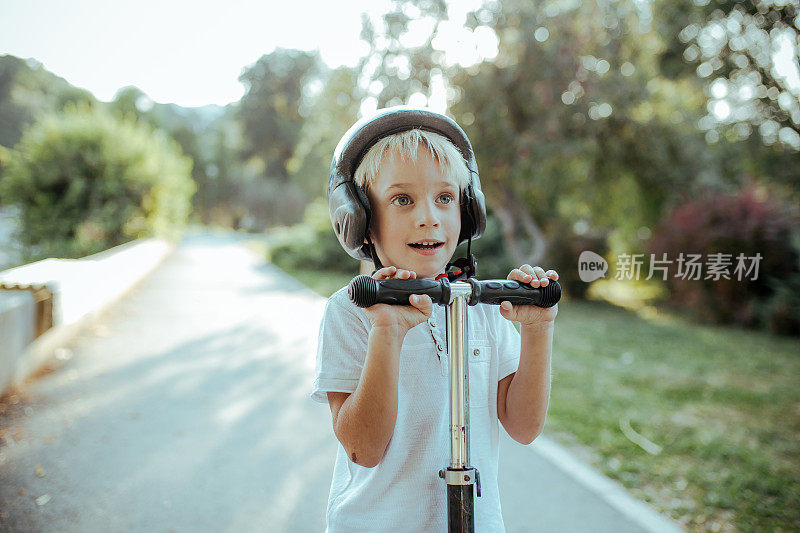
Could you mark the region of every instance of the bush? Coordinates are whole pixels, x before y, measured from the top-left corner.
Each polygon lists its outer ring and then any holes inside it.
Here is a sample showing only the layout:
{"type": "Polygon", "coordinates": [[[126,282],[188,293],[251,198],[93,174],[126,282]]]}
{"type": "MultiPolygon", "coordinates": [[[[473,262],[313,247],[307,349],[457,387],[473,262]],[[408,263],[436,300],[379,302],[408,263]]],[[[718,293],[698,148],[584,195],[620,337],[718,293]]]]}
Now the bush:
{"type": "Polygon", "coordinates": [[[592,251],[604,257],[608,254],[609,248],[605,234],[601,232],[587,232],[583,234],[578,234],[565,224],[559,224],[551,234],[554,235],[550,242],[542,263],[544,269],[555,269],[559,275],[559,282],[565,297],[572,299],[586,299],[588,290],[591,284],[581,280],[579,274],[579,256],[584,251],[592,251]]]}
{"type": "Polygon", "coordinates": [[[795,271],[790,273],[786,278],[769,278],[768,283],[773,295],[756,306],[756,316],[760,324],[775,332],[797,335],[800,330],[800,234],[794,234],[793,247],[798,258],[795,271]]]}
{"type": "Polygon", "coordinates": [[[348,273],[354,276],[358,274],[360,263],[345,252],[337,239],[330,221],[327,200],[318,198],[307,206],[302,223],[288,228],[281,228],[274,231],[267,249],[267,259],[285,271],[315,269],[348,273]]]}
{"type": "Polygon", "coordinates": [[[142,124],[119,120],[98,109],[70,106],[62,113],[47,117],[27,130],[10,155],[0,185],[0,196],[5,204],[15,204],[21,209],[19,240],[28,250],[29,258],[53,256],[77,257],[100,251],[135,238],[154,235],[174,237],[185,224],[191,207],[190,200],[196,186],[190,176],[192,161],[183,155],[178,145],[163,133],[142,124]]]}
{"type": "MultiPolygon", "coordinates": [[[[664,252],[674,262],[680,254],[701,254],[703,263],[708,261],[709,254],[731,254],[730,278],[690,280],[676,277],[677,271],[671,271],[667,281],[671,294],[671,302],[694,311],[699,317],[713,322],[766,327],[782,332],[797,331],[800,319],[797,309],[800,305],[798,262],[798,250],[792,243],[798,232],[796,210],[759,188],[751,186],[734,195],[711,193],[700,199],[680,206],[673,210],[656,230],[651,243],[651,250],[659,260],[664,252]],[[757,278],[752,280],[752,273],[739,281],[734,273],[738,254],[748,257],[762,255],[757,278]]],[[[705,263],[701,278],[708,277],[705,263]]]]}

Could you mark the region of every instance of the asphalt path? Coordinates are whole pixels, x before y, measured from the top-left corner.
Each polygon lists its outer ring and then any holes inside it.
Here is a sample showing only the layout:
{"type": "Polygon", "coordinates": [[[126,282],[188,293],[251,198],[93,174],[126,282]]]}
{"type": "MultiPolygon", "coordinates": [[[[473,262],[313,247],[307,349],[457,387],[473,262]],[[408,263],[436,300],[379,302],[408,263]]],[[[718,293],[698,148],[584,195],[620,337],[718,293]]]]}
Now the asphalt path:
{"type": "MultiPolygon", "coordinates": [[[[337,443],[331,429],[329,409],[308,399],[313,374],[318,325],[326,301],[274,266],[266,264],[231,235],[196,235],[186,238],[151,275],[89,325],[59,353],[49,371],[24,386],[0,416],[0,531],[295,532],[324,532],[326,504],[337,443]]],[[[616,532],[668,531],[672,526],[626,495],[621,489],[544,442],[523,447],[506,437],[501,441],[499,482],[507,531],[616,532]]]]}

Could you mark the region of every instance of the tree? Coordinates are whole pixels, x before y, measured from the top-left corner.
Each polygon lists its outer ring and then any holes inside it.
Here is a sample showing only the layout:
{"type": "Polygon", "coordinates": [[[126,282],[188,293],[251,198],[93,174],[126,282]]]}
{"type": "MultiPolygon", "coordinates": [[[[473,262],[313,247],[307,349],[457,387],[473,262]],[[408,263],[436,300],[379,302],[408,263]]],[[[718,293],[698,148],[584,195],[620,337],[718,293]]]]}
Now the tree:
{"type": "MultiPolygon", "coordinates": [[[[489,204],[502,224],[506,248],[516,262],[540,262],[551,239],[620,233],[623,240],[635,239],[640,227],[655,224],[665,204],[675,199],[677,191],[688,191],[703,167],[702,138],[693,126],[705,101],[695,85],[682,80],[674,83],[660,79],[656,60],[660,39],[647,25],[647,13],[640,2],[628,1],[566,5],[540,1],[508,0],[502,3],[488,3],[466,18],[466,28],[474,36],[493,34],[498,44],[496,58],[466,66],[447,62],[435,46],[439,35],[430,36],[422,46],[407,50],[409,65],[422,64],[428,56],[436,65],[410,75],[429,79],[438,71],[449,84],[450,111],[472,139],[489,204]]],[[[394,42],[401,42],[410,23],[405,2],[384,18],[385,36],[368,27],[364,34],[391,49],[394,42]]],[[[404,73],[384,67],[373,74],[384,92],[408,86],[404,73]]],[[[410,2],[429,17],[446,16],[436,2],[410,2]]],[[[432,33],[446,25],[440,20],[430,25],[432,33]]],[[[399,62],[391,54],[385,65],[399,62]]]]}
{"type": "Polygon", "coordinates": [[[110,102],[108,106],[110,111],[121,119],[147,122],[156,127],[160,127],[150,116],[149,111],[153,107],[154,103],[145,93],[135,86],[128,86],[122,88],[116,92],[114,100],[110,102]]]}
{"type": "Polygon", "coordinates": [[[304,118],[300,113],[300,105],[304,90],[310,77],[317,71],[319,59],[316,53],[278,48],[270,54],[263,56],[238,78],[246,87],[246,93],[240,102],[237,117],[242,125],[245,142],[242,154],[245,159],[257,157],[264,163],[266,176],[283,182],[287,181],[289,173],[287,167],[299,140],[304,118]]]}
{"type": "Polygon", "coordinates": [[[430,96],[433,80],[442,74],[443,53],[434,47],[434,41],[441,24],[448,19],[447,3],[443,0],[415,0],[407,2],[393,0],[393,8],[382,16],[382,28],[377,28],[367,16],[363,15],[361,37],[370,47],[369,53],[363,58],[358,67],[373,83],[368,83],[369,90],[379,108],[407,103],[413,94],[430,96]],[[412,24],[422,31],[424,37],[420,43],[412,43],[407,40],[412,24]]]}
{"type": "Polygon", "coordinates": [[[318,91],[307,95],[301,108],[301,112],[305,118],[298,145],[288,165],[291,181],[302,188],[310,200],[325,196],[333,152],[340,138],[357,119],[364,92],[358,87],[358,72],[348,67],[340,67],[325,74],[317,83],[318,91]]]}
{"type": "Polygon", "coordinates": [[[660,57],[665,75],[675,77],[696,75],[704,80],[709,94],[709,112],[703,123],[705,129],[713,131],[712,138],[716,138],[721,131],[735,139],[746,139],[756,127],[766,144],[780,142],[800,151],[800,80],[798,68],[800,49],[800,6],[797,1],[761,0],[738,1],[728,0],[705,1],[685,0],[661,0],[655,4],[660,32],[668,43],[660,57]]]}
{"type": "Polygon", "coordinates": [[[32,59],[24,60],[11,55],[0,56],[0,145],[11,148],[19,141],[25,129],[44,114],[59,111],[69,104],[79,104],[90,107],[96,104],[96,100],[88,91],[74,87],[63,79],[45,70],[41,64],[32,59]]]}

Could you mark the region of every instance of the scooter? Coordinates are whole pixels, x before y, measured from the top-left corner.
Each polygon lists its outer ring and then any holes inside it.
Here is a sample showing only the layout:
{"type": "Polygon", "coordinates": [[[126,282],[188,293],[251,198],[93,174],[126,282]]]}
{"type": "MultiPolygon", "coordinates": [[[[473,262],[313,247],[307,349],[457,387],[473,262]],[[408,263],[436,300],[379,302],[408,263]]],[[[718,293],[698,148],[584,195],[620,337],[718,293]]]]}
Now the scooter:
{"type": "Polygon", "coordinates": [[[434,304],[446,306],[447,349],[449,358],[450,416],[450,464],[437,473],[447,483],[448,513],[448,532],[453,533],[474,533],[474,492],[481,497],[479,471],[470,464],[469,421],[469,368],[467,356],[467,307],[481,303],[500,305],[504,300],[516,305],[534,305],[545,308],[552,307],[561,299],[561,288],[558,282],[550,280],[548,286],[535,288],[528,284],[507,280],[490,280],[480,281],[470,276],[462,281],[450,281],[446,276],[439,280],[413,279],[391,279],[378,281],[367,275],[361,275],[353,279],[349,285],[348,294],[355,305],[364,308],[380,303],[399,305],[410,305],[409,297],[413,294],[430,296],[434,304]]]}

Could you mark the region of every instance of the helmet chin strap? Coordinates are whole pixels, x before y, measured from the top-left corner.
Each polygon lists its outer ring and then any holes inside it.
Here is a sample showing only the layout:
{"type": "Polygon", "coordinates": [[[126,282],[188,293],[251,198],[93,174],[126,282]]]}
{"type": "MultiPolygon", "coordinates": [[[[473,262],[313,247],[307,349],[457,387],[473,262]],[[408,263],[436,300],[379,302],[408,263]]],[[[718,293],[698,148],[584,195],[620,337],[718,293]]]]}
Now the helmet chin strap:
{"type": "Polygon", "coordinates": [[[468,237],[468,243],[465,257],[459,258],[447,265],[446,270],[449,270],[452,266],[457,269],[446,274],[450,282],[462,279],[476,277],[477,273],[477,265],[476,260],[473,254],[471,254],[471,237],[468,237]]]}
{"type": "Polygon", "coordinates": [[[371,241],[371,239],[367,231],[366,239],[368,244],[371,257],[373,262],[374,268],[373,274],[378,270],[384,267],[383,266],[379,258],[378,258],[376,250],[374,245],[371,241]]]}

